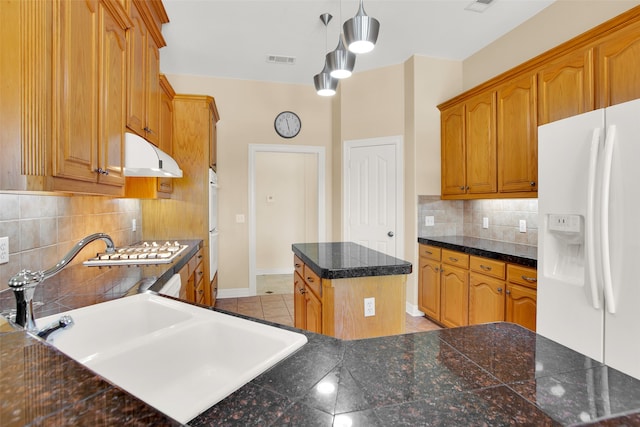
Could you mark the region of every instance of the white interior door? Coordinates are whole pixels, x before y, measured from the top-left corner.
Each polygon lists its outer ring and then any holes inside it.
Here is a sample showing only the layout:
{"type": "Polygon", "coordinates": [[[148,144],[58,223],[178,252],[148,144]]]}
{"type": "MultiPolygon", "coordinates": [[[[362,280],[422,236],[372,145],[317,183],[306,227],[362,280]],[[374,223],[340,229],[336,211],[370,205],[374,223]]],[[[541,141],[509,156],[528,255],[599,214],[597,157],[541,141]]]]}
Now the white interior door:
{"type": "Polygon", "coordinates": [[[345,239],[396,257],[401,257],[402,241],[402,194],[401,141],[398,137],[345,142],[345,189],[344,193],[345,225],[345,239]]]}

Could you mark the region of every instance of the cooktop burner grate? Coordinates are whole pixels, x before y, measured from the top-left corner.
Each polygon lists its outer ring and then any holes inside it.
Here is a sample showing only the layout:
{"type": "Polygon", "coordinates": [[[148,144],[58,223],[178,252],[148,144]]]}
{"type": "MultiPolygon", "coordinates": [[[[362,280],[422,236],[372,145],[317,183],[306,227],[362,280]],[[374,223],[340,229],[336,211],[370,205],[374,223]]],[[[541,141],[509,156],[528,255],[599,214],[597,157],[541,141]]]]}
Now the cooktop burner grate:
{"type": "Polygon", "coordinates": [[[114,253],[99,253],[94,257],[82,263],[88,266],[109,266],[132,265],[148,265],[167,264],[172,262],[188,245],[182,245],[177,242],[167,242],[163,244],[159,244],[155,242],[144,242],[121,248],[117,248],[114,253]]]}

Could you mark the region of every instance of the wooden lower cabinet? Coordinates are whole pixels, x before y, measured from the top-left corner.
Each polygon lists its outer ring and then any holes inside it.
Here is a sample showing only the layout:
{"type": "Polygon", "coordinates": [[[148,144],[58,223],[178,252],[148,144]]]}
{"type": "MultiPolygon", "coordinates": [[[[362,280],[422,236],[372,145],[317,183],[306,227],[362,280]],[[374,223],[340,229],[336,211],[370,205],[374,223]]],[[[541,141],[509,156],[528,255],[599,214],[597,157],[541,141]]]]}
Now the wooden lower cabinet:
{"type": "Polygon", "coordinates": [[[516,323],[533,331],[536,331],[536,286],[537,274],[536,269],[476,256],[420,244],[420,258],[418,300],[419,308],[429,318],[446,327],[454,327],[492,322],[505,321],[516,323]]]}
{"type": "Polygon", "coordinates": [[[464,326],[468,325],[469,277],[468,271],[458,267],[449,266],[443,264],[441,271],[441,284],[440,288],[441,296],[441,316],[440,320],[443,325],[450,327],[464,326]]]}
{"type": "Polygon", "coordinates": [[[182,285],[180,291],[179,298],[192,302],[200,304],[206,304],[205,297],[204,262],[204,249],[200,248],[196,254],[183,266],[179,272],[182,285]]]}
{"type": "Polygon", "coordinates": [[[294,327],[343,339],[357,339],[405,333],[406,275],[373,276],[337,279],[327,279],[321,278],[299,258],[294,255],[294,327]],[[375,316],[364,317],[364,298],[375,297],[375,316]]]}

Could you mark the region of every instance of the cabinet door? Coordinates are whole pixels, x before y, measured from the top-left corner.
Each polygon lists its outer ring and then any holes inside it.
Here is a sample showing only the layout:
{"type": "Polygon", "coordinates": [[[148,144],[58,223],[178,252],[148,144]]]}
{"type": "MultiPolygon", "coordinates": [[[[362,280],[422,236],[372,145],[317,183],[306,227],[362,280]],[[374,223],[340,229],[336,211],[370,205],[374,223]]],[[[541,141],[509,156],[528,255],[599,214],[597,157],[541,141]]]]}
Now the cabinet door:
{"type": "Polygon", "coordinates": [[[468,271],[455,267],[443,265],[441,275],[441,322],[446,326],[451,327],[464,326],[468,325],[469,280],[468,271]]]}
{"type": "Polygon", "coordinates": [[[53,171],[54,176],[89,182],[97,182],[98,154],[97,150],[98,144],[98,100],[98,48],[97,39],[98,1],[84,1],[64,0],[55,3],[54,12],[54,45],[57,49],[54,53],[53,82],[55,82],[53,98],[53,171]]]}
{"type": "Polygon", "coordinates": [[[441,112],[441,163],[442,167],[441,174],[441,186],[443,195],[458,195],[466,193],[466,160],[464,134],[464,104],[462,103],[441,112]]]}
{"type": "Polygon", "coordinates": [[[506,314],[506,321],[516,323],[535,332],[536,328],[536,308],[537,294],[536,290],[521,286],[509,283],[507,287],[506,314]]]}
{"type": "Polygon", "coordinates": [[[305,316],[306,330],[316,333],[322,333],[322,305],[320,300],[313,292],[307,289],[304,295],[306,303],[305,306],[305,316]]]}
{"type": "Polygon", "coordinates": [[[538,124],[541,125],[558,120],[593,110],[595,106],[594,89],[594,76],[593,72],[594,66],[593,49],[591,48],[569,53],[553,63],[547,64],[538,73],[538,124]]]}
{"type": "Polygon", "coordinates": [[[498,186],[499,192],[512,192],[537,191],[537,127],[536,88],[535,75],[531,74],[517,79],[501,87],[497,93],[498,161],[499,166],[498,177],[498,186]]]}
{"type": "Polygon", "coordinates": [[[114,19],[107,9],[100,2],[99,9],[100,24],[99,29],[99,41],[100,57],[99,62],[101,66],[100,77],[99,108],[100,112],[98,158],[99,167],[108,172],[108,174],[98,174],[98,182],[104,184],[123,186],[125,181],[123,173],[124,157],[124,135],[126,108],[126,36],[125,31],[114,19]]]}
{"type": "Polygon", "coordinates": [[[152,37],[147,37],[146,62],[146,85],[145,124],[144,128],[145,132],[145,138],[150,142],[157,146],[159,145],[160,121],[160,112],[161,94],[159,78],[160,70],[160,58],[159,49],[152,37]]]}
{"type": "Polygon", "coordinates": [[[469,325],[505,320],[505,282],[494,278],[471,272],[469,282],[469,325]]]}
{"type": "Polygon", "coordinates": [[[466,163],[466,188],[468,193],[472,194],[493,193],[497,191],[496,117],[495,92],[491,91],[479,95],[471,99],[466,104],[465,137],[466,163]]]}
{"type": "Polygon", "coordinates": [[[145,76],[147,67],[146,50],[147,46],[148,32],[144,21],[136,3],[131,0],[129,13],[133,26],[127,30],[128,54],[128,70],[127,81],[128,85],[127,104],[127,126],[134,132],[145,138],[144,126],[145,128],[145,108],[146,78],[145,76]]]}
{"type": "Polygon", "coordinates": [[[294,275],[293,294],[294,292],[294,325],[296,328],[305,329],[306,327],[306,303],[304,294],[305,290],[304,280],[302,278],[296,271],[294,275]]]}
{"type": "MultiPolygon", "coordinates": [[[[170,155],[173,155],[173,99],[174,93],[167,79],[163,78],[160,100],[159,146],[161,150],[170,155]]],[[[158,192],[168,195],[173,192],[173,178],[158,178],[157,187],[158,192]]]]}
{"type": "Polygon", "coordinates": [[[427,315],[437,321],[440,321],[440,262],[431,260],[424,257],[420,257],[419,264],[419,309],[427,315]]]}
{"type": "Polygon", "coordinates": [[[600,108],[609,106],[640,98],[640,51],[640,23],[635,23],[609,37],[598,46],[598,67],[599,83],[598,88],[600,108]]]}

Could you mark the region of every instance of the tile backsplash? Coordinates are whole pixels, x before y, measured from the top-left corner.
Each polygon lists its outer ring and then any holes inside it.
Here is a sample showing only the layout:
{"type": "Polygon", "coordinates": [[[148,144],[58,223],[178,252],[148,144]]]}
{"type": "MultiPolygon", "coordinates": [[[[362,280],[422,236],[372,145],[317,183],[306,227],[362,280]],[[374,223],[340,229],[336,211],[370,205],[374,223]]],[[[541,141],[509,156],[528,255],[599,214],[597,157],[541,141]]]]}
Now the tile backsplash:
{"type": "MultiPolygon", "coordinates": [[[[109,234],[117,246],[125,246],[142,239],[140,228],[136,231],[132,231],[132,220],[136,219],[138,228],[141,224],[141,207],[139,199],[120,199],[97,196],[76,196],[29,194],[0,193],[0,237],[9,236],[9,263],[0,264],[0,311],[15,307],[12,293],[8,288],[8,282],[11,277],[22,269],[43,270],[53,266],[82,238],[93,233],[102,232],[109,234]]],[[[96,253],[104,250],[104,243],[99,240],[88,245],[70,264],[80,263],[96,253]]]]}
{"type": "Polygon", "coordinates": [[[451,235],[462,235],[512,243],[536,246],[538,234],[537,218],[538,210],[538,199],[498,199],[476,200],[441,200],[439,196],[418,196],[418,228],[420,237],[451,235]],[[434,216],[434,226],[425,226],[425,217],[434,216]],[[524,220],[526,224],[526,232],[520,232],[520,220],[524,220]],[[483,228],[483,218],[488,220],[488,228],[483,228]]]}

